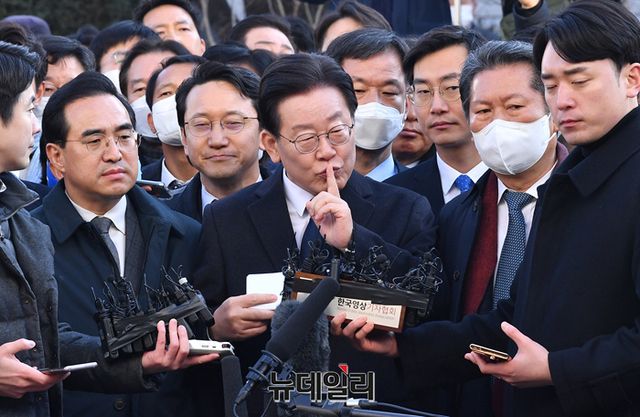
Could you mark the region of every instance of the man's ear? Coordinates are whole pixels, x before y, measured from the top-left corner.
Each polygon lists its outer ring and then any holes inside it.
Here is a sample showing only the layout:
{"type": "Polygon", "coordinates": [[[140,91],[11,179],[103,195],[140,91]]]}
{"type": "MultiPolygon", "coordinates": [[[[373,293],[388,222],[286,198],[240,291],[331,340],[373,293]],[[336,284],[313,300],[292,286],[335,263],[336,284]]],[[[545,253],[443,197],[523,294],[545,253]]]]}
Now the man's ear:
{"type": "Polygon", "coordinates": [[[157,131],[154,124],[153,119],[152,113],[149,113],[147,116],[147,121],[149,126],[151,130],[154,134],[157,134],[157,131]]]}
{"type": "Polygon", "coordinates": [[[275,163],[281,162],[279,150],[278,143],[275,137],[270,133],[266,130],[263,129],[260,134],[260,138],[261,144],[264,149],[269,155],[271,160],[275,163]]]}
{"type": "Polygon", "coordinates": [[[627,97],[632,98],[637,97],[640,92],[640,63],[630,63],[627,67],[623,69],[627,84],[627,97]]]}
{"type": "Polygon", "coordinates": [[[64,153],[61,148],[59,144],[53,143],[48,143],[46,146],[46,150],[47,156],[49,160],[50,170],[58,180],[64,176],[65,169],[64,158],[64,153]]]}

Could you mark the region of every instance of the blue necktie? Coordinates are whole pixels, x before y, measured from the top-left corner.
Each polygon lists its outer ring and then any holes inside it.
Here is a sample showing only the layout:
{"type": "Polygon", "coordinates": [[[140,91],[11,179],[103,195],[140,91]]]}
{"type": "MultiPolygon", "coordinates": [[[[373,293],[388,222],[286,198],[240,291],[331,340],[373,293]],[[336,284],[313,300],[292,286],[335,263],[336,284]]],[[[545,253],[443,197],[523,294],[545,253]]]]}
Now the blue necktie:
{"type": "Polygon", "coordinates": [[[507,232],[500,256],[494,289],[493,300],[493,309],[495,309],[499,300],[506,299],[511,295],[509,293],[512,282],[519,267],[523,259],[526,243],[526,229],[524,217],[522,213],[522,208],[534,198],[526,193],[507,191],[504,195],[508,208],[509,219],[507,232]]]}
{"type": "Polygon", "coordinates": [[[319,238],[319,231],[313,219],[310,218],[307,226],[304,232],[303,237],[301,242],[300,253],[300,259],[304,261],[308,256],[310,252],[310,243],[314,241],[319,238]]]}
{"type": "Polygon", "coordinates": [[[474,183],[472,179],[468,176],[464,174],[462,174],[456,178],[455,181],[456,186],[460,189],[461,193],[463,193],[467,191],[473,187],[474,183]]]}

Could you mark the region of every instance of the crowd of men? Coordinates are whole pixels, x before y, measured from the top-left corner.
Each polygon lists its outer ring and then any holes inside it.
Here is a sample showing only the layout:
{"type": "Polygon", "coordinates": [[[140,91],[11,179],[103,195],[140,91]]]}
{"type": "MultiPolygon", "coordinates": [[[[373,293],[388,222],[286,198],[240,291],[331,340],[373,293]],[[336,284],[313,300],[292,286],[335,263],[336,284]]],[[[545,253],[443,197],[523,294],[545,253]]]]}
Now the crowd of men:
{"type": "MultiPolygon", "coordinates": [[[[319,241],[338,255],[355,250],[359,262],[373,246],[390,261],[388,277],[401,276],[435,248],[442,261],[441,282],[429,319],[399,333],[378,330],[366,316],[347,321],[343,312],[330,320],[330,370],[347,363],[351,372],[375,372],[375,400],[451,416],[627,416],[640,415],[639,176],[640,21],[617,1],[577,0],[551,18],[545,1],[518,0],[513,6],[518,40],[488,40],[467,21],[464,26],[441,25],[414,39],[400,37],[380,13],[353,0],[345,0],[312,30],[273,15],[248,16],[231,29],[227,42],[207,48],[200,34],[200,11],[187,0],[141,0],[130,21],[117,22],[86,42],[41,33],[46,22],[34,17],[0,21],[0,285],[3,301],[0,314],[0,414],[10,416],[195,416],[228,414],[221,394],[224,386],[217,354],[189,356],[189,331],[175,320],[156,322],[157,342],[147,351],[105,360],[97,323],[95,293],[114,281],[125,281],[142,312],[152,307],[149,292],[164,291],[166,271],[178,271],[203,294],[216,323],[195,330],[197,337],[232,342],[244,372],[257,361],[268,340],[274,311],[260,306],[277,300],[274,294],[248,293],[246,276],[280,271],[292,248],[299,248],[303,260],[311,241],[319,241]],[[508,352],[509,360],[497,363],[468,350],[473,343],[508,352]],[[96,361],[94,369],[48,374],[39,369],[96,361]],[[140,179],[163,183],[168,194],[163,196],[140,179]]],[[[275,409],[257,389],[247,400],[249,416],[274,415],[275,409]]]]}

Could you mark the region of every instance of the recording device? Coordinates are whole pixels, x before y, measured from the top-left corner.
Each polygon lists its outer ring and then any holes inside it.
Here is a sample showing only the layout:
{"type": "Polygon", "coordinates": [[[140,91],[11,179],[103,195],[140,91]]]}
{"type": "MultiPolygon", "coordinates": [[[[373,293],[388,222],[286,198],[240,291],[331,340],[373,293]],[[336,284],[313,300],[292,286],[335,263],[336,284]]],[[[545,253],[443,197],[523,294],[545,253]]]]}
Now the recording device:
{"type": "Polygon", "coordinates": [[[507,353],[486,347],[474,344],[470,344],[469,349],[470,347],[471,351],[480,355],[486,360],[490,362],[494,362],[494,363],[507,361],[511,359],[507,353]]]}
{"type": "Polygon", "coordinates": [[[264,386],[269,383],[268,374],[272,371],[280,372],[284,366],[283,362],[287,361],[298,348],[304,338],[309,332],[330,302],[340,289],[340,285],[337,280],[330,278],[322,280],[309,296],[272,336],[263,351],[263,355],[254,366],[249,368],[249,372],[247,376],[247,382],[236,398],[235,405],[240,404],[246,399],[256,385],[264,386]]]}
{"type": "Polygon", "coordinates": [[[162,199],[171,199],[173,196],[168,188],[164,183],[159,181],[141,180],[137,180],[135,184],[141,187],[147,187],[145,186],[151,187],[151,194],[156,197],[162,199]]]}
{"type": "Polygon", "coordinates": [[[85,369],[89,369],[97,367],[97,362],[90,362],[86,363],[71,365],[60,368],[46,368],[38,369],[41,373],[50,375],[54,374],[58,374],[76,371],[85,369]]]}
{"type": "Polygon", "coordinates": [[[223,342],[204,340],[197,340],[193,339],[189,340],[189,344],[190,348],[189,352],[189,356],[203,355],[213,353],[217,353],[222,357],[231,355],[235,355],[233,346],[228,342],[223,342]]]}
{"type": "Polygon", "coordinates": [[[179,270],[171,270],[177,278],[177,282],[165,271],[165,281],[159,289],[153,289],[144,284],[148,307],[147,311],[142,311],[130,281],[122,277],[110,277],[103,290],[106,299],[97,298],[93,292],[97,313],[93,316],[98,326],[105,358],[117,358],[123,353],[127,354],[135,352],[141,353],[155,349],[157,337],[157,324],[161,319],[166,323],[173,318],[186,328],[189,339],[196,337],[191,328],[202,324],[207,327],[214,325],[214,319],[201,293],[192,286],[185,277],[182,277],[179,270]]]}

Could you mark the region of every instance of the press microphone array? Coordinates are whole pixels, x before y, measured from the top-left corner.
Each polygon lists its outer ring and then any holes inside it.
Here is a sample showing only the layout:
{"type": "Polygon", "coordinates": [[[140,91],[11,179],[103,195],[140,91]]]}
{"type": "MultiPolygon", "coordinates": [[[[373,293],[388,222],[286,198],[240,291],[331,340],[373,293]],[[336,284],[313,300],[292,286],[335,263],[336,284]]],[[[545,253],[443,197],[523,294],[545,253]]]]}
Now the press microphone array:
{"type": "Polygon", "coordinates": [[[285,363],[295,352],[304,338],[312,328],[318,319],[340,289],[340,284],[336,278],[338,271],[338,261],[332,264],[332,277],[324,278],[289,318],[272,336],[263,351],[263,355],[254,366],[249,368],[249,372],[247,376],[247,382],[234,401],[236,405],[243,402],[256,386],[264,388],[269,384],[269,374],[273,371],[280,374],[285,363]]]}
{"type": "Polygon", "coordinates": [[[214,325],[214,319],[201,293],[193,287],[179,270],[172,270],[177,279],[173,279],[165,270],[165,280],[160,289],[153,289],[144,284],[147,301],[147,310],[143,311],[130,281],[123,277],[110,277],[103,290],[106,298],[102,299],[93,294],[97,311],[94,318],[97,323],[105,357],[115,359],[123,353],[127,354],[135,352],[140,353],[154,349],[157,341],[157,324],[161,319],[166,323],[173,318],[186,328],[190,339],[195,336],[191,328],[202,324],[207,327],[214,325]]]}

